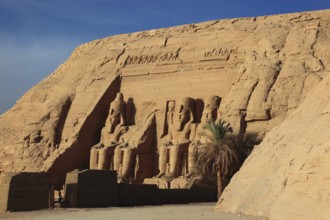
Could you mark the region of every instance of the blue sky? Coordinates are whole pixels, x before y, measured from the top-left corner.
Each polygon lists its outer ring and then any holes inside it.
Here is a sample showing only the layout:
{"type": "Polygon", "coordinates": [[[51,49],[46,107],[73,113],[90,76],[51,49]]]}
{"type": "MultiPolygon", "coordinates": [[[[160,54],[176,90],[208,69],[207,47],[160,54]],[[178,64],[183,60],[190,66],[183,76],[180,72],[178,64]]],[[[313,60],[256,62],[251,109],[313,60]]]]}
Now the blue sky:
{"type": "Polygon", "coordinates": [[[198,22],[228,18],[257,16],[314,10],[325,9],[330,9],[330,0],[235,0],[231,1],[225,0],[168,0],[164,1],[152,0],[24,0],[0,0],[0,114],[7,110],[29,89],[55,70],[57,66],[64,62],[77,45],[96,39],[118,34],[198,22]]]}

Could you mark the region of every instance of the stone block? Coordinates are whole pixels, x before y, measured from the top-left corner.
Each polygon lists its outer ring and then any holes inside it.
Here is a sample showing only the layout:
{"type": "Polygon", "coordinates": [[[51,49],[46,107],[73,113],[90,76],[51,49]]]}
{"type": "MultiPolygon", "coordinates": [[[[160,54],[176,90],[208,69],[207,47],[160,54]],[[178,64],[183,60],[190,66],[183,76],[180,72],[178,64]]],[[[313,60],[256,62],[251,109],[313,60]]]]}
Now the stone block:
{"type": "Polygon", "coordinates": [[[67,174],[66,182],[65,187],[65,202],[67,206],[72,207],[100,207],[119,206],[119,191],[117,183],[117,175],[115,171],[93,170],[75,170],[67,174]]]}
{"type": "Polygon", "coordinates": [[[189,203],[189,190],[187,189],[159,189],[159,198],[162,204],[180,204],[189,203]]]}
{"type": "Polygon", "coordinates": [[[201,179],[187,178],[174,178],[170,183],[170,188],[173,189],[188,189],[187,201],[192,202],[208,202],[217,201],[217,190],[215,186],[212,186],[203,184],[201,179]]]}
{"type": "Polygon", "coordinates": [[[152,205],[161,204],[161,202],[159,194],[159,190],[156,185],[133,184],[119,184],[119,189],[120,187],[119,194],[120,206],[133,206],[148,205],[152,205]]]}
{"type": "Polygon", "coordinates": [[[27,211],[43,209],[47,209],[52,202],[48,200],[54,198],[50,194],[50,189],[48,181],[48,174],[41,172],[39,173],[2,173],[0,176],[0,212],[11,211],[27,211]]]}
{"type": "Polygon", "coordinates": [[[151,185],[155,185],[160,189],[169,189],[170,187],[170,182],[167,180],[163,178],[146,178],[145,180],[144,178],[143,184],[151,185]]]}
{"type": "Polygon", "coordinates": [[[193,186],[193,187],[189,189],[189,202],[216,202],[218,198],[217,197],[217,188],[215,187],[205,187],[193,186]]]}
{"type": "Polygon", "coordinates": [[[183,178],[177,178],[173,179],[170,183],[170,188],[173,189],[187,189],[189,187],[188,183],[192,181],[191,179],[183,178]]]}

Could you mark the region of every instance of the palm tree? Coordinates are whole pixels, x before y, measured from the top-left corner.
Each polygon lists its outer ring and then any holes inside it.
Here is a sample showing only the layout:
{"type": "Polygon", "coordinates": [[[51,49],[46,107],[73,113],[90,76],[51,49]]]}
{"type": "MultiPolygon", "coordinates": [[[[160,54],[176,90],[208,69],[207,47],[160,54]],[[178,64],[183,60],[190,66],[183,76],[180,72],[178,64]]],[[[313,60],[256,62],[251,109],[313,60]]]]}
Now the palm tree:
{"type": "Polygon", "coordinates": [[[219,124],[213,121],[209,121],[211,122],[205,126],[205,132],[202,132],[200,135],[206,136],[210,141],[201,145],[197,148],[196,160],[197,158],[197,165],[202,173],[206,175],[208,174],[217,175],[218,197],[220,197],[224,188],[224,178],[232,176],[239,166],[240,164],[239,154],[236,148],[234,143],[231,143],[232,138],[226,138],[226,133],[232,133],[233,131],[229,124],[224,121],[220,120],[219,124]]]}

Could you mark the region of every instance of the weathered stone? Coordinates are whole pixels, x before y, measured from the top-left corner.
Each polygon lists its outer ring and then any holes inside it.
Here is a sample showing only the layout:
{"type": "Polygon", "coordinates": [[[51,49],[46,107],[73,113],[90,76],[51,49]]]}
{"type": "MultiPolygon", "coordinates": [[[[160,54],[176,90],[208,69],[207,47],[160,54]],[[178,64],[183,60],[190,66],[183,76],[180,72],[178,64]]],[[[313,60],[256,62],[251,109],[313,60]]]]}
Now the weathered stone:
{"type": "MultiPolygon", "coordinates": [[[[312,90],[315,92],[330,72],[330,47],[329,43],[330,29],[330,10],[251,18],[229,19],[114,36],[81,45],[74,51],[68,60],[53,73],[25,94],[12,109],[0,116],[0,172],[9,171],[47,171],[50,176],[50,181],[57,189],[62,187],[66,173],[75,169],[88,168],[91,147],[100,142],[101,130],[105,125],[109,107],[118,92],[123,94],[126,107],[127,124],[138,129],[144,126],[149,115],[155,117],[155,142],[151,147],[151,158],[145,157],[145,164],[151,164],[151,171],[141,179],[158,175],[159,156],[162,152],[162,139],[171,132],[170,119],[170,103],[189,96],[194,101],[193,124],[200,124],[203,108],[197,104],[209,96],[217,96],[221,98],[218,117],[231,123],[236,133],[255,133],[261,137],[270,132],[271,137],[276,138],[274,127],[278,126],[291,114],[297,114],[296,109],[312,113],[316,104],[310,107],[301,104],[312,90]]],[[[188,152],[184,149],[180,153],[179,166],[175,165],[175,153],[170,164],[165,166],[165,173],[175,172],[174,178],[186,174],[188,152]]],[[[329,190],[321,187],[324,175],[320,175],[321,181],[315,183],[315,190],[302,198],[312,198],[320,204],[327,204],[327,197],[316,195],[324,195],[317,190],[329,190]]],[[[266,159],[262,152],[269,149],[265,140],[247,162],[256,160],[261,162],[266,159]]],[[[285,160],[275,156],[280,152],[272,148],[267,154],[269,160],[278,158],[278,164],[285,164],[285,160]]],[[[302,155],[299,160],[314,158],[311,152],[297,148],[297,154],[302,155]]],[[[295,128],[300,135],[305,137],[300,123],[299,127],[290,129],[280,126],[290,136],[295,128]]],[[[275,174],[262,181],[271,187],[279,183],[272,178],[275,174]]],[[[282,143],[281,148],[290,150],[288,139],[277,140],[282,143]]],[[[306,142],[319,140],[306,134],[306,142]]],[[[128,135],[127,146],[136,146],[129,143],[135,135],[128,135]]],[[[244,169],[239,172],[251,172],[257,168],[244,169]]],[[[325,150],[318,161],[322,161],[327,155],[325,150]]],[[[327,131],[326,124],[321,124],[323,133],[327,131]]],[[[244,178],[236,181],[242,183],[250,179],[244,178]]],[[[284,178],[292,174],[284,172],[284,178]]],[[[275,172],[282,173],[282,167],[275,172]]],[[[133,162],[134,157],[125,161],[133,162]]],[[[313,123],[313,115],[308,122],[313,123]]],[[[271,175],[275,170],[269,168],[271,175]]],[[[301,171],[294,170],[295,175],[301,171]]],[[[300,183],[307,188],[306,184],[300,183]]]]}
{"type": "Polygon", "coordinates": [[[129,129],[127,133],[123,135],[122,143],[116,148],[114,156],[114,161],[115,165],[114,167],[118,174],[119,181],[124,182],[129,182],[142,183],[145,177],[151,177],[152,175],[151,169],[153,164],[152,161],[152,153],[156,150],[154,146],[156,142],[155,139],[156,135],[155,126],[155,116],[156,115],[152,114],[147,117],[142,125],[138,126],[133,126],[129,129]]]}
{"type": "Polygon", "coordinates": [[[64,192],[65,196],[65,202],[67,206],[72,207],[100,207],[119,206],[119,186],[115,183],[117,183],[117,173],[113,171],[95,170],[74,170],[66,175],[65,190],[64,192]]]}
{"type": "Polygon", "coordinates": [[[123,100],[123,93],[117,93],[116,99],[110,104],[109,113],[105,125],[101,131],[100,143],[97,144],[92,147],[90,157],[90,169],[107,170],[111,169],[112,170],[118,170],[114,168],[114,153],[116,148],[119,144],[121,136],[126,132],[127,132],[128,128],[126,125],[125,108],[125,104],[123,100]]]}
{"type": "Polygon", "coordinates": [[[330,147],[329,135],[330,127],[330,106],[329,102],[330,98],[330,77],[326,76],[309,94],[296,110],[283,122],[268,133],[262,143],[254,149],[251,155],[246,161],[241,169],[233,178],[221,197],[218,204],[218,209],[223,211],[263,216],[272,219],[328,219],[330,216],[330,147]]]}
{"type": "Polygon", "coordinates": [[[28,211],[42,209],[46,209],[51,207],[54,201],[54,196],[53,198],[54,191],[52,191],[48,182],[48,175],[45,173],[2,173],[0,176],[0,212],[13,211],[28,211]]]}
{"type": "Polygon", "coordinates": [[[155,185],[160,189],[170,189],[170,181],[166,180],[168,179],[162,178],[145,178],[143,182],[143,184],[155,185]]]}
{"type": "Polygon", "coordinates": [[[129,206],[150,205],[158,205],[162,204],[162,200],[159,198],[160,196],[159,190],[156,185],[134,184],[121,184],[119,185],[120,193],[120,206],[129,206]]]}
{"type": "Polygon", "coordinates": [[[203,201],[207,202],[216,201],[216,191],[209,187],[206,188],[193,186],[182,189],[160,189],[154,184],[149,183],[147,184],[117,184],[116,173],[115,171],[94,170],[76,170],[67,174],[65,188],[65,204],[69,207],[100,207],[123,206],[155,205],[166,204],[176,204],[190,202],[199,202],[203,201]]]}
{"type": "MultiPolygon", "coordinates": [[[[195,120],[195,112],[194,110],[195,100],[189,97],[185,97],[175,103],[174,111],[172,120],[173,120],[172,124],[168,124],[168,129],[166,141],[159,148],[159,173],[157,177],[161,177],[166,176],[166,178],[172,178],[177,177],[183,174],[186,169],[186,163],[183,162],[183,157],[187,158],[188,148],[190,142],[193,136],[191,136],[193,128],[192,124],[195,120]],[[168,172],[166,169],[167,165],[169,167],[168,172]]],[[[167,114],[168,116],[172,114],[172,109],[167,114]]]]}

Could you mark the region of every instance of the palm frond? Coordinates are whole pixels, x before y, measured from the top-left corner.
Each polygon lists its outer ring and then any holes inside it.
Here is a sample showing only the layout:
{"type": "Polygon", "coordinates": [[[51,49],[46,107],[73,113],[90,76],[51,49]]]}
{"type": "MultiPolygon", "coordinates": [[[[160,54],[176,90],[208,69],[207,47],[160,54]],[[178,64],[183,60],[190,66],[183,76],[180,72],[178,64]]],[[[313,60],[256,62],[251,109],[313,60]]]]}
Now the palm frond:
{"type": "Polygon", "coordinates": [[[216,176],[217,180],[218,190],[218,195],[222,195],[223,187],[239,168],[243,160],[248,156],[249,152],[253,149],[254,145],[260,142],[256,135],[251,135],[245,134],[244,138],[238,135],[228,134],[233,132],[233,130],[229,123],[221,120],[217,124],[213,121],[206,125],[204,131],[200,133],[200,135],[206,137],[210,142],[201,145],[197,147],[196,159],[197,161],[197,167],[204,176],[211,175],[216,176]]]}
{"type": "Polygon", "coordinates": [[[239,156],[237,151],[234,145],[230,143],[224,141],[224,136],[228,133],[234,132],[230,125],[230,123],[220,120],[218,124],[213,121],[209,121],[211,122],[205,126],[205,131],[199,134],[206,137],[212,142],[200,145],[197,149],[197,165],[200,169],[202,173],[207,174],[216,174],[217,170],[221,169],[222,173],[226,175],[230,175],[232,173],[231,170],[234,170],[230,167],[239,167],[239,156]]]}
{"type": "Polygon", "coordinates": [[[225,122],[224,120],[220,120],[216,125],[219,133],[218,136],[219,134],[220,139],[223,139],[227,133],[232,133],[233,131],[232,127],[231,127],[230,123],[225,122]]]}

